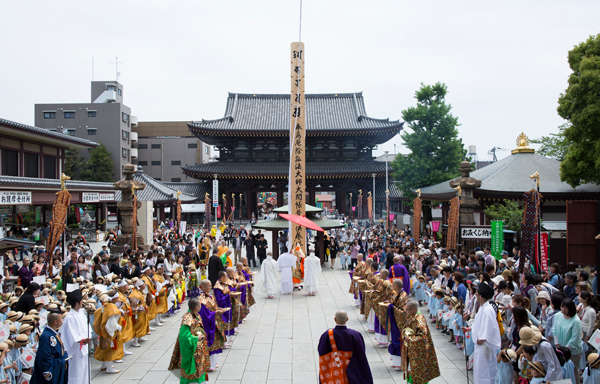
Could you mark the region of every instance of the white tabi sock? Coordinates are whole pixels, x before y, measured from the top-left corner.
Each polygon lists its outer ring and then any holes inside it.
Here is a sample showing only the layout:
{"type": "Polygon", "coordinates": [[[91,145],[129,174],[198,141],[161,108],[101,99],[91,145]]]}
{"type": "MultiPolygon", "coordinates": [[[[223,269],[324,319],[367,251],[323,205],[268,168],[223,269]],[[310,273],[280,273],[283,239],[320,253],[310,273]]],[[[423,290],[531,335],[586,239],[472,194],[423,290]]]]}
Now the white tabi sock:
{"type": "Polygon", "coordinates": [[[210,368],[215,370],[218,363],[218,354],[212,354],[214,355],[210,355],[210,368]]]}

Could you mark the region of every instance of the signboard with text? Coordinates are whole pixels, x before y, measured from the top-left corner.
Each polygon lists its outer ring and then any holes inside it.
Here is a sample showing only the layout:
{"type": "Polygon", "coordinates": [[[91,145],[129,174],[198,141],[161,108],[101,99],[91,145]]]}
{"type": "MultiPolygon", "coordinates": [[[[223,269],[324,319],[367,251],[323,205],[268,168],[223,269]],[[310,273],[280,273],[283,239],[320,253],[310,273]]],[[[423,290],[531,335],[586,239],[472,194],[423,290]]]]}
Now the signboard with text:
{"type": "Polygon", "coordinates": [[[114,201],[115,199],[115,193],[99,193],[99,201],[114,201]]]}
{"type": "Polygon", "coordinates": [[[461,226],[461,239],[491,239],[492,230],[490,226],[461,226]]]}
{"type": "Polygon", "coordinates": [[[214,179],[213,182],[213,190],[212,195],[213,207],[217,207],[219,198],[218,195],[218,186],[219,184],[217,179],[214,179]]]}
{"type": "Polygon", "coordinates": [[[27,204],[32,204],[32,192],[8,191],[0,191],[0,205],[27,204]]]}
{"type": "Polygon", "coordinates": [[[89,203],[98,202],[100,201],[99,197],[99,193],[82,192],[82,200],[81,198],[82,203],[89,203]]]}
{"type": "Polygon", "coordinates": [[[491,221],[491,231],[492,229],[491,238],[491,253],[498,261],[502,258],[501,254],[503,250],[504,242],[504,222],[500,220],[491,221]]]}

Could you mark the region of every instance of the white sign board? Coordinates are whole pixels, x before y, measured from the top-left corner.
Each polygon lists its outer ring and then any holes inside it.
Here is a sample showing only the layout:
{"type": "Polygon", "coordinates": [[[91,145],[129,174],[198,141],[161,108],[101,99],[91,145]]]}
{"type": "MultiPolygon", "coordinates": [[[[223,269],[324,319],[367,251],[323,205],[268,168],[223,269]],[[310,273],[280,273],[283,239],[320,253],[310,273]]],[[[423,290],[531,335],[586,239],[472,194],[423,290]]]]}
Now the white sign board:
{"type": "Polygon", "coordinates": [[[115,193],[99,193],[99,201],[114,201],[115,199],[115,193]]]}
{"type": "Polygon", "coordinates": [[[96,193],[82,192],[82,203],[86,203],[99,202],[100,200],[99,193],[96,193]]]}
{"type": "Polygon", "coordinates": [[[213,181],[213,192],[212,197],[213,203],[213,207],[218,207],[218,180],[216,179],[214,180],[213,181]]]}
{"type": "Polygon", "coordinates": [[[4,205],[23,204],[32,204],[32,192],[6,191],[0,191],[0,204],[4,205]]]}
{"type": "Polygon", "coordinates": [[[180,223],[179,229],[179,233],[182,238],[185,233],[187,226],[187,222],[182,220],[180,223]]]}
{"type": "Polygon", "coordinates": [[[491,239],[491,226],[478,226],[480,227],[473,226],[468,227],[461,227],[461,238],[466,239],[491,239]]]}

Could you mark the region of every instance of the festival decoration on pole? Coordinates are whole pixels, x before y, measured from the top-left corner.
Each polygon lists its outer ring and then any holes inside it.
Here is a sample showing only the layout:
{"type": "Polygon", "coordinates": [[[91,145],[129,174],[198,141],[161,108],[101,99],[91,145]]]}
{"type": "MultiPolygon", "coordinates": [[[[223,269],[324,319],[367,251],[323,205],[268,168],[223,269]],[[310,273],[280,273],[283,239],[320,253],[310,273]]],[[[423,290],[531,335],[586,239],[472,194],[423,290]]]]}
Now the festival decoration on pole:
{"type": "MultiPolygon", "coordinates": [[[[66,222],[71,196],[69,192],[67,191],[65,181],[72,179],[63,173],[62,173],[60,178],[61,184],[61,190],[56,193],[57,197],[52,210],[53,218],[50,222],[50,228],[48,244],[48,258],[50,258],[52,253],[51,251],[56,247],[66,227],[66,222]]],[[[63,251],[65,247],[65,244],[63,244],[63,251]]]]}
{"type": "MultiPolygon", "coordinates": [[[[291,73],[290,148],[290,160],[289,189],[288,193],[289,203],[289,214],[294,214],[298,216],[305,216],[306,191],[305,188],[306,184],[305,165],[305,136],[306,130],[305,119],[306,115],[304,67],[304,61],[305,57],[304,44],[301,42],[295,42],[291,44],[291,73]]],[[[299,244],[301,250],[306,254],[306,230],[296,223],[290,223],[290,244],[299,244]]]]}
{"type": "Polygon", "coordinates": [[[420,189],[417,190],[418,196],[413,201],[413,236],[418,240],[420,235],[421,215],[421,193],[420,189]]]}
{"type": "Polygon", "coordinates": [[[393,217],[391,213],[390,215],[389,208],[389,197],[390,191],[388,190],[385,191],[386,195],[386,214],[387,212],[386,219],[386,231],[389,232],[389,228],[390,220],[394,220],[390,218],[393,217]]]}
{"type": "Polygon", "coordinates": [[[354,218],[354,209],[352,197],[354,195],[351,193],[349,193],[350,201],[351,215],[353,221],[354,218]]]}
{"type": "Polygon", "coordinates": [[[211,208],[211,202],[210,195],[207,191],[207,193],[205,193],[205,227],[209,232],[211,229],[211,211],[210,206],[211,208]]]}
{"type": "Polygon", "coordinates": [[[371,191],[369,191],[368,194],[367,202],[368,208],[368,212],[369,220],[372,222],[374,222],[374,218],[372,214],[373,212],[372,208],[373,206],[373,199],[371,191]]]}
{"type": "Polygon", "coordinates": [[[241,211],[243,204],[243,195],[241,192],[239,195],[239,212],[240,224],[241,226],[241,221],[242,219],[241,214],[242,216],[241,211]]]}
{"type": "Polygon", "coordinates": [[[533,262],[535,271],[540,272],[540,261],[537,256],[540,254],[539,247],[539,241],[535,240],[542,238],[539,236],[540,228],[540,221],[541,217],[540,206],[542,196],[539,191],[539,184],[540,174],[537,172],[529,177],[535,179],[537,188],[524,193],[524,202],[523,219],[521,228],[522,234],[521,247],[519,257],[519,273],[523,273],[526,257],[530,258],[533,262]]]}
{"type": "Polygon", "coordinates": [[[177,218],[177,222],[179,226],[181,222],[181,204],[180,195],[183,194],[179,191],[178,190],[176,194],[177,196],[177,213],[176,211],[177,218]]]}
{"type": "MultiPolygon", "coordinates": [[[[133,201],[132,221],[132,236],[131,249],[137,252],[137,222],[138,200],[135,191],[140,188],[133,184],[131,185],[132,203],[133,201]]],[[[180,223],[180,212],[178,212],[178,223],[180,223]]],[[[178,207],[180,210],[180,201],[178,207]]]]}
{"type": "Polygon", "coordinates": [[[222,199],[223,203],[222,210],[222,222],[224,222],[226,221],[227,205],[227,199],[226,194],[222,194],[222,199]]]}
{"type": "Polygon", "coordinates": [[[457,192],[457,196],[451,199],[448,217],[448,231],[446,245],[446,249],[457,249],[458,230],[459,226],[460,216],[460,199],[462,194],[462,190],[460,186],[454,188],[457,192]]]}
{"type": "Polygon", "coordinates": [[[357,205],[358,213],[357,218],[358,216],[359,221],[362,220],[362,190],[359,190],[358,200],[357,205]]]}

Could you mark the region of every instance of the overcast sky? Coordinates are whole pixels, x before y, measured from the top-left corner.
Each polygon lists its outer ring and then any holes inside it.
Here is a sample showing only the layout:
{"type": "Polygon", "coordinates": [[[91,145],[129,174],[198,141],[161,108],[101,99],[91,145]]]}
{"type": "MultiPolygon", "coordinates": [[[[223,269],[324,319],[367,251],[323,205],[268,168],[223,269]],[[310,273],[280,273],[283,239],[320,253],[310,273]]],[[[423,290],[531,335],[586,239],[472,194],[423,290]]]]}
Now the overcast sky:
{"type": "MultiPolygon", "coordinates": [[[[480,161],[489,159],[487,152],[493,146],[514,150],[517,136],[522,130],[532,138],[554,132],[563,121],[556,113],[557,99],[566,86],[569,73],[567,51],[600,30],[600,1],[592,1],[430,1],[363,1],[303,0],[302,37],[306,51],[306,93],[363,92],[368,115],[377,118],[401,119],[401,111],[416,104],[413,95],[422,83],[445,82],[450,90],[447,98],[460,122],[459,133],[465,145],[476,145],[480,161]]],[[[299,0],[248,1],[128,1],[27,1],[0,2],[0,117],[28,124],[34,124],[34,103],[89,102],[94,56],[94,80],[115,80],[114,56],[118,56],[125,103],[141,121],[184,121],[223,117],[227,92],[254,93],[290,93],[289,43],[298,40],[299,0]]],[[[401,138],[397,136],[376,152],[400,150],[401,138]]],[[[511,152],[498,152],[502,158],[511,152]]]]}

